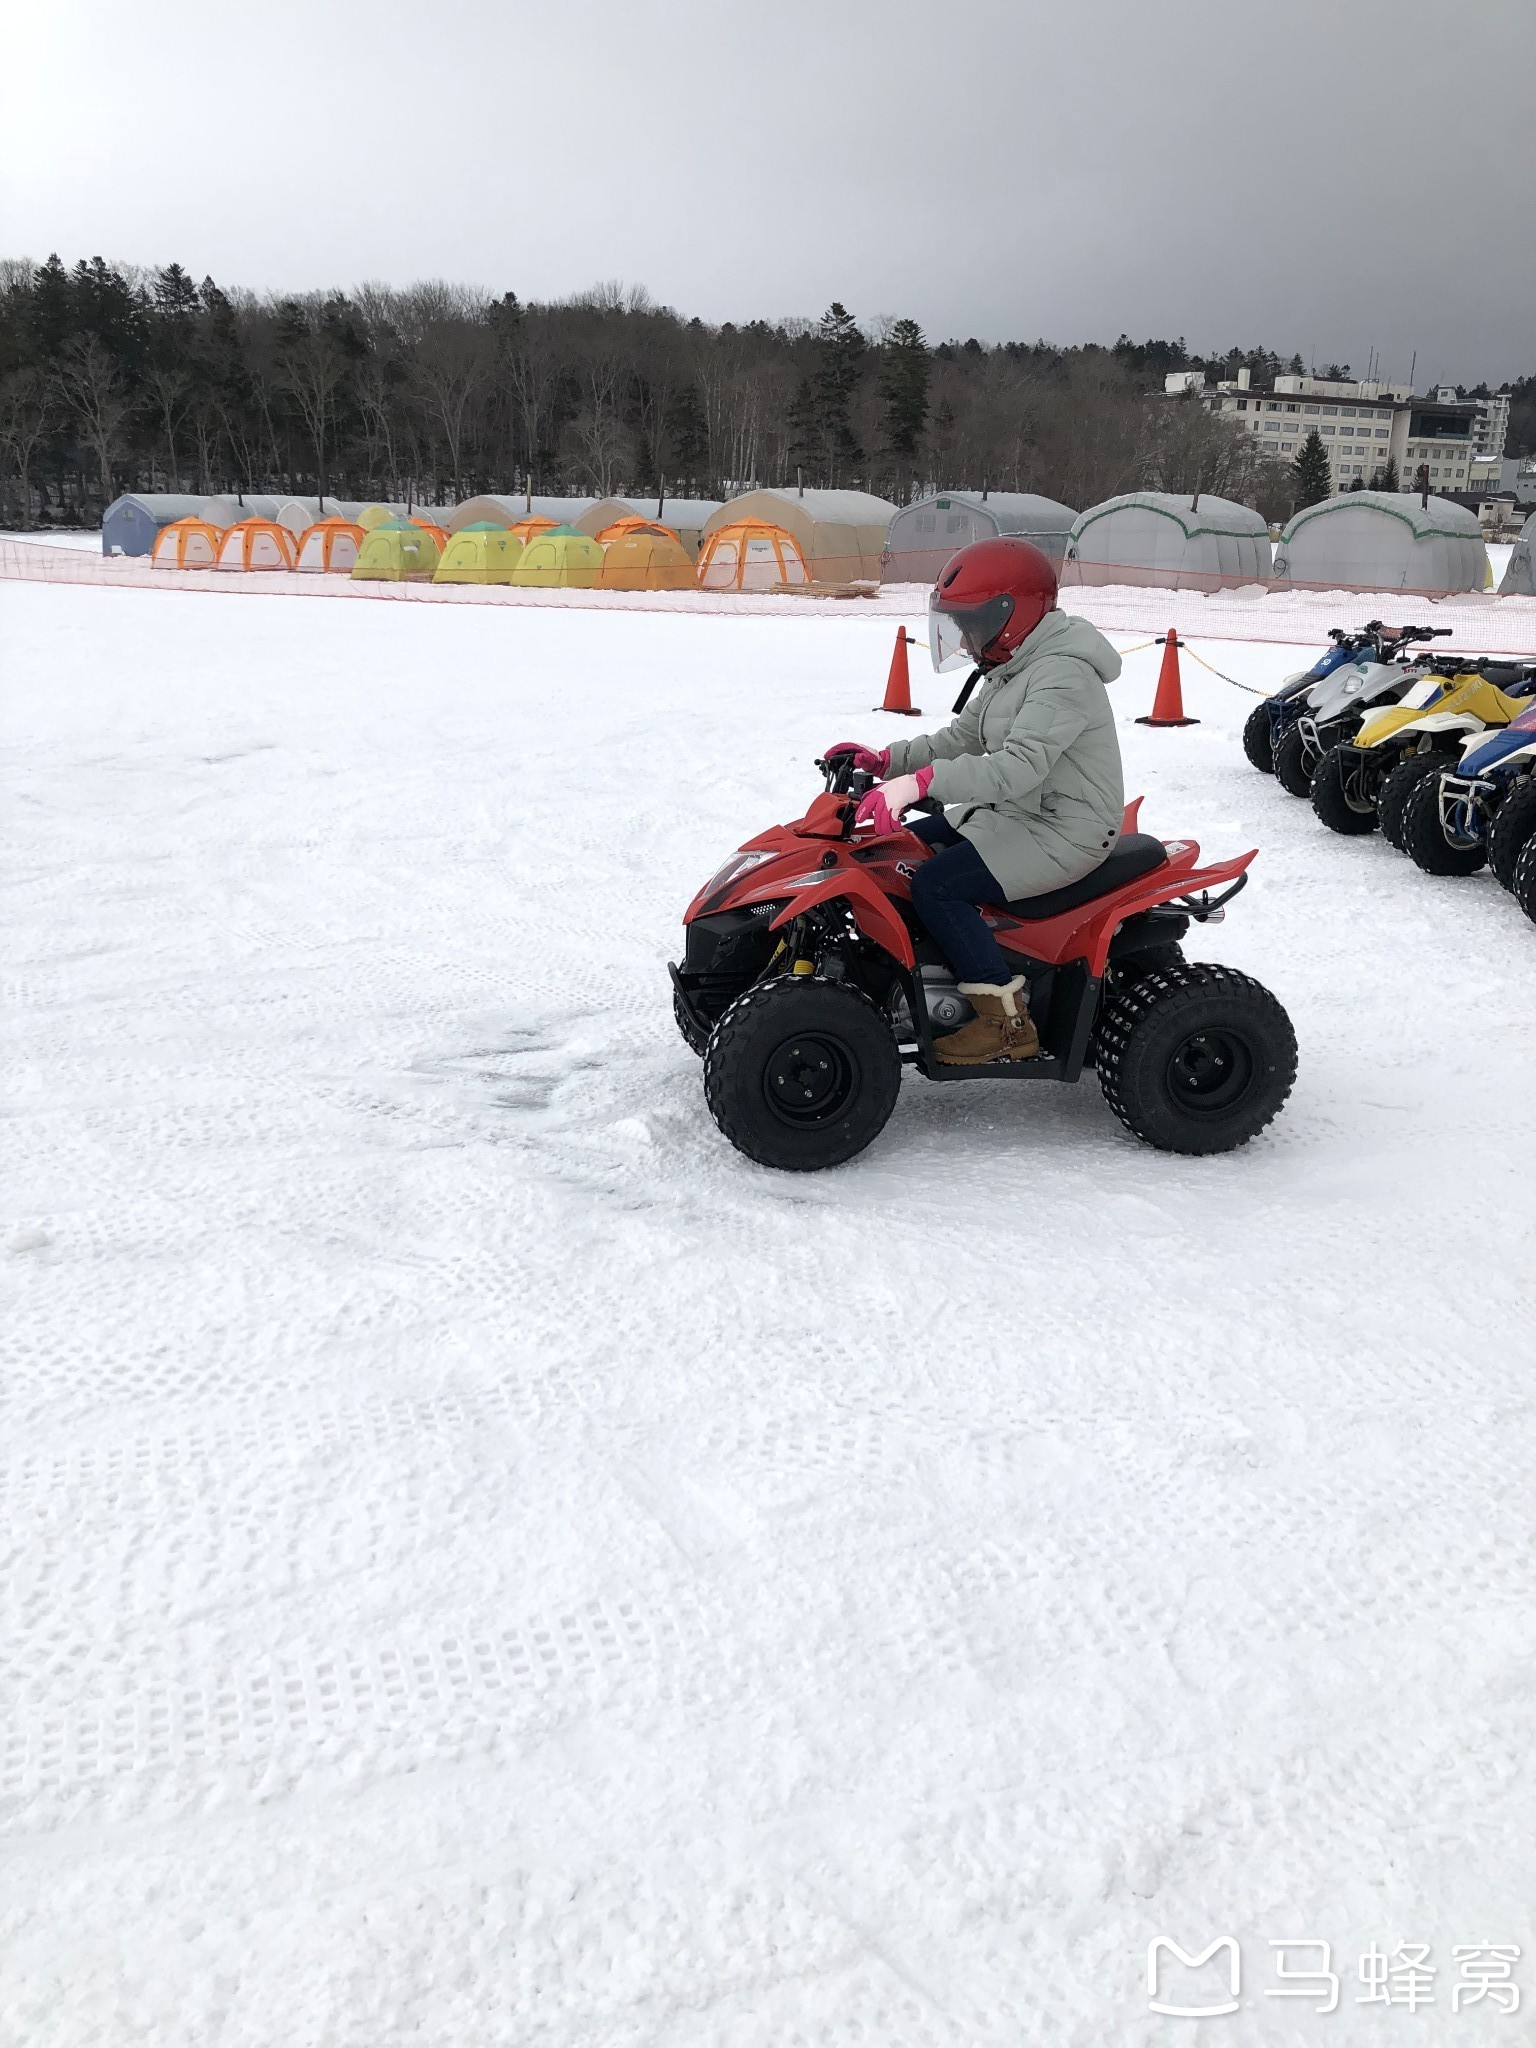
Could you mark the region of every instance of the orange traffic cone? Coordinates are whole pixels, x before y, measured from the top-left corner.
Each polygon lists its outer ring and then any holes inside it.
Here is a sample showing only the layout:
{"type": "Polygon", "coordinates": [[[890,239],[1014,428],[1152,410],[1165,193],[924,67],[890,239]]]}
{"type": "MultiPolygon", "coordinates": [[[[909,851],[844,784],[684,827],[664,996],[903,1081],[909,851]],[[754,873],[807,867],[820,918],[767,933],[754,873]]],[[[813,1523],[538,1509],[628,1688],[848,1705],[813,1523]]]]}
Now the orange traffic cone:
{"type": "Polygon", "coordinates": [[[1172,727],[1190,725],[1201,722],[1185,715],[1183,707],[1180,668],[1176,630],[1172,628],[1158,641],[1164,649],[1152,714],[1135,721],[1153,727],[1172,727]]]}
{"type": "Polygon", "coordinates": [[[907,646],[917,642],[902,628],[898,628],[883,704],[876,708],[886,712],[919,717],[920,711],[911,704],[907,646]]]}

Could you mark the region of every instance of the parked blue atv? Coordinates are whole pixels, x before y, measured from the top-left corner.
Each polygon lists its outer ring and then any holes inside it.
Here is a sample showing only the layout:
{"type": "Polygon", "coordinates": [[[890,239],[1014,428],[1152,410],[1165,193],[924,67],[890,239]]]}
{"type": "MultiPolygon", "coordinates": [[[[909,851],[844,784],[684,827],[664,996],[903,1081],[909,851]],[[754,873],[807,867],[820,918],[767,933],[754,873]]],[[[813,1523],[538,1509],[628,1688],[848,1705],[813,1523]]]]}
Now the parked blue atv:
{"type": "MultiPolygon", "coordinates": [[[[1388,667],[1405,658],[1409,644],[1446,636],[1450,630],[1416,627],[1388,628],[1375,619],[1355,633],[1339,628],[1330,629],[1331,646],[1310,669],[1287,677],[1276,690],[1254,707],[1243,727],[1243,749],[1252,766],[1265,774],[1277,773],[1277,759],[1287,737],[1306,710],[1313,689],[1350,666],[1362,671],[1375,667],[1388,667]]],[[[1306,795],[1304,784],[1292,793],[1306,795]]],[[[1345,694],[1354,699],[1360,693],[1350,690],[1345,694]]]]}
{"type": "MultiPolygon", "coordinates": [[[[1471,874],[1488,864],[1504,887],[1514,889],[1517,868],[1527,844],[1536,838],[1536,707],[1535,703],[1506,726],[1470,735],[1457,764],[1425,779],[1412,790],[1403,808],[1401,828],[1402,847],[1425,872],[1440,875],[1471,874]]],[[[1495,678],[1508,696],[1527,696],[1536,690],[1536,664],[1524,664],[1513,674],[1495,678]]]]}

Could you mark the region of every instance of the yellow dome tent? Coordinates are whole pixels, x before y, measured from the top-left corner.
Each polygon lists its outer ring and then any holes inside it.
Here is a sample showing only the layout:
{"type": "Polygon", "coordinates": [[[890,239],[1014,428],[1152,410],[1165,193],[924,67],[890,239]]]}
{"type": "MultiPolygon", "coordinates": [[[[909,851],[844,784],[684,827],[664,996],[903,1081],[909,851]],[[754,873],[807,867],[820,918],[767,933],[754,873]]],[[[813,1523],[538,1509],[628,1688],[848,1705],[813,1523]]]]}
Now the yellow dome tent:
{"type": "Polygon", "coordinates": [[[466,527],[449,536],[432,579],[437,583],[511,584],[513,572],[523,552],[523,542],[507,530],[485,523],[466,527]]]}
{"type": "Polygon", "coordinates": [[[364,505],[356,514],[355,523],[368,532],[398,519],[401,515],[389,506],[378,503],[364,505]]]}
{"type": "Polygon", "coordinates": [[[212,569],[218,554],[220,533],[218,528],[197,517],[184,517],[159,529],[151,550],[151,567],[163,570],[186,569],[212,569]]]}
{"type": "Polygon", "coordinates": [[[783,528],[759,519],[742,519],[707,532],[698,562],[697,579],[700,588],[718,590],[759,590],[787,586],[807,586],[811,580],[804,555],[793,535],[783,528]]]}
{"type": "Polygon", "coordinates": [[[298,541],[295,568],[304,573],[350,573],[365,539],[364,528],[354,523],[335,516],[310,524],[298,541]]]}
{"type": "Polygon", "coordinates": [[[510,583],[519,587],[591,587],[597,584],[603,567],[603,551],[596,541],[575,531],[558,529],[534,535],[511,574],[510,583]]]}
{"type": "Polygon", "coordinates": [[[696,588],[694,566],[685,548],[674,536],[642,522],[634,522],[630,531],[621,533],[605,547],[598,588],[634,590],[671,590],[696,588]]]}
{"type": "Polygon", "coordinates": [[[437,544],[430,532],[407,521],[394,521],[368,530],[351,572],[352,580],[431,580],[440,557],[437,544]]]}
{"type": "Polygon", "coordinates": [[[294,565],[296,551],[294,537],[286,527],[265,518],[247,518],[227,528],[221,537],[215,567],[222,571],[265,571],[291,569],[294,565]]]}

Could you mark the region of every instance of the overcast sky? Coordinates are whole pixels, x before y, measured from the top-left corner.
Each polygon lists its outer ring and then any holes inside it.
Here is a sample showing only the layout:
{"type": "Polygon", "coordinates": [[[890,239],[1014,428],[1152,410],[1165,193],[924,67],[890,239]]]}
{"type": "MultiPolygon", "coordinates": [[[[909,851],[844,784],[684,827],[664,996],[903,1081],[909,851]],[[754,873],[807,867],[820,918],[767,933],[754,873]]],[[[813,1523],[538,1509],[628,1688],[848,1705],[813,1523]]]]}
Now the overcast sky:
{"type": "Polygon", "coordinates": [[[286,0],[275,6],[157,6],[145,0],[0,0],[6,31],[0,78],[0,254],[166,262],[264,291],[441,276],[548,299],[615,277],[708,320],[817,314],[836,296],[867,325],[884,313],[916,317],[931,338],[1091,340],[1182,334],[1199,349],[1254,343],[1363,368],[1374,345],[1388,376],[1468,382],[1536,372],[1536,0],[1291,0],[1287,7],[1195,0],[599,0],[542,8],[510,0],[286,0]]]}

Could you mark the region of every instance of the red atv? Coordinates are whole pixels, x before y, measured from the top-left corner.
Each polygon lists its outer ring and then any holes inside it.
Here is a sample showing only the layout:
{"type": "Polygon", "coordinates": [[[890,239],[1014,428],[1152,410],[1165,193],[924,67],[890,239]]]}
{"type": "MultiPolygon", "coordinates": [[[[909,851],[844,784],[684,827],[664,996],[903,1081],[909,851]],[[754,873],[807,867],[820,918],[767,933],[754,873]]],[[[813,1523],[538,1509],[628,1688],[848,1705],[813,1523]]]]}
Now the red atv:
{"type": "Polygon", "coordinates": [[[1035,1060],[964,1067],[935,1062],[933,1036],[958,1028],[973,1014],[951,971],[914,918],[909,880],[930,849],[910,832],[879,838],[853,824],[858,799],[873,783],[845,757],[818,763],[827,785],[803,818],[760,834],[727,862],[688,907],[684,965],[671,967],[676,1019],[689,1047],[703,1056],[706,1101],[721,1131],[748,1157],[777,1169],[808,1170],[842,1164],[872,1143],[894,1108],[903,1064],[940,1083],[980,1079],[1075,1082],[1093,1065],[1111,1109],[1135,1135],[1164,1150],[1201,1155],[1234,1149],[1262,1130],[1282,1107],[1296,1078],[1296,1038],[1283,1006],[1262,986],[1237,970],[1185,960],[1179,943],[1191,922],[1214,923],[1244,884],[1254,851],[1202,869],[1194,842],[1163,842],[1134,830],[1140,799],[1126,808],[1123,835],[1102,865],[1075,884],[986,913],[989,926],[1026,980],[1042,1051],[1035,1060]]]}

